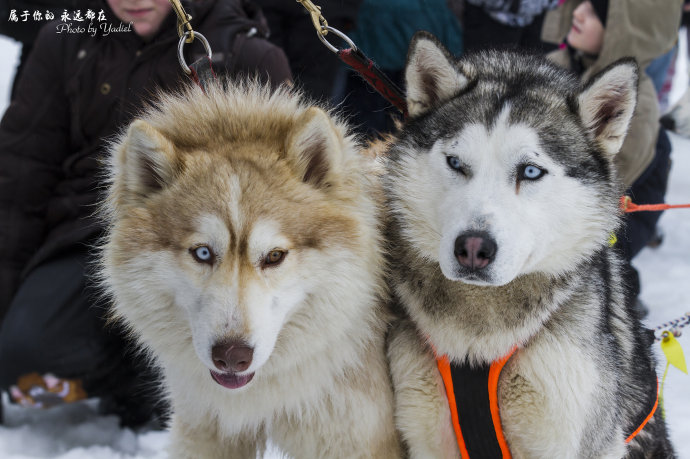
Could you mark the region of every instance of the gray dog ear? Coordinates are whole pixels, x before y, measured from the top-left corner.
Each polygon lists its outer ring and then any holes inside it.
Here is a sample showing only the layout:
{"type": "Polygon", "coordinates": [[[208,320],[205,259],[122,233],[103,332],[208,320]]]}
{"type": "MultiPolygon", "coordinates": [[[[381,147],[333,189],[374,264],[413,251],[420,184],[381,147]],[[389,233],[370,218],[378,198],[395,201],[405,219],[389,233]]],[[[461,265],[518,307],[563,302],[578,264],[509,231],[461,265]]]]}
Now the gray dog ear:
{"type": "Polygon", "coordinates": [[[580,116],[586,126],[601,146],[606,154],[612,157],[620,150],[631,121],[637,101],[638,67],[635,61],[630,58],[625,58],[614,63],[591,79],[578,97],[580,116]]]}
{"type": "Polygon", "coordinates": [[[171,182],[179,165],[175,159],[174,150],[170,141],[151,125],[141,120],[136,120],[129,127],[126,133],[116,147],[111,160],[111,170],[113,185],[121,191],[117,194],[127,201],[138,200],[158,191],[171,182]]]}
{"type": "Polygon", "coordinates": [[[286,139],[286,149],[289,161],[295,165],[304,182],[322,188],[335,183],[342,161],[343,147],[335,126],[324,111],[316,107],[310,107],[296,120],[295,125],[286,139]]]}
{"type": "Polygon", "coordinates": [[[441,43],[431,34],[427,32],[416,32],[410,44],[405,71],[405,75],[408,111],[410,116],[414,117],[425,113],[438,103],[449,99],[466,87],[469,80],[455,66],[453,57],[441,43]]]}

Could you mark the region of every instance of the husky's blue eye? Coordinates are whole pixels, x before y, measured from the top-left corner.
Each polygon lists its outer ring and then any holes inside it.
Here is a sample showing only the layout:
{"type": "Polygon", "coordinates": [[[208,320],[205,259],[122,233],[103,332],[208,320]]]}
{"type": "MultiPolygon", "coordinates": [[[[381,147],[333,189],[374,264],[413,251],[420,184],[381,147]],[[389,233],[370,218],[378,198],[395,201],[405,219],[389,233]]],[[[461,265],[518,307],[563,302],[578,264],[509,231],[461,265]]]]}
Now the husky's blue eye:
{"type": "Polygon", "coordinates": [[[211,249],[207,246],[202,245],[189,250],[192,254],[192,255],[197,262],[209,264],[213,264],[214,260],[215,260],[215,256],[211,249]]]}
{"type": "Polygon", "coordinates": [[[542,177],[546,172],[546,171],[536,166],[532,165],[524,165],[521,169],[519,173],[519,179],[536,180],[542,177]]]}
{"type": "Polygon", "coordinates": [[[458,157],[454,156],[446,156],[447,160],[447,164],[448,164],[450,168],[461,173],[462,175],[466,175],[466,171],[463,164],[459,159],[458,157]]]}

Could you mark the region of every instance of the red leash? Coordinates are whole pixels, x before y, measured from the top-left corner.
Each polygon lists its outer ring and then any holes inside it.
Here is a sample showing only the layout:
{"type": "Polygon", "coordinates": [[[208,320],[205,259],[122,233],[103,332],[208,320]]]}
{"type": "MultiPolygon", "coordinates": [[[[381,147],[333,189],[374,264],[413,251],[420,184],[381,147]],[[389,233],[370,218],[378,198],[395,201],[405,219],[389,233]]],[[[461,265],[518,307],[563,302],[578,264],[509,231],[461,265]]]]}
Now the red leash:
{"type": "Polygon", "coordinates": [[[635,204],[629,196],[622,196],[620,200],[620,207],[624,212],[628,213],[642,211],[660,211],[669,209],[682,208],[690,208],[690,204],[671,205],[669,204],[635,204]]]}
{"type": "Polygon", "coordinates": [[[336,53],[340,60],[355,70],[382,96],[398,109],[406,118],[408,114],[406,102],[403,93],[368,57],[357,48],[339,49],[336,53]]]}

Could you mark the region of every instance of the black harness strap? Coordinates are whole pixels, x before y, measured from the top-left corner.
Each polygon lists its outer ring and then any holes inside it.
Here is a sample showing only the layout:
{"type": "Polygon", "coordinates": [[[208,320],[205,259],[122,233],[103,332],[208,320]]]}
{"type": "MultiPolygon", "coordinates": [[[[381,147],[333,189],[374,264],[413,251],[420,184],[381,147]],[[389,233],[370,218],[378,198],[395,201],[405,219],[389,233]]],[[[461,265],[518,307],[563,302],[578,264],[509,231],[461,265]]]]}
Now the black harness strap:
{"type": "Polygon", "coordinates": [[[502,429],[498,401],[498,384],[502,369],[518,348],[514,347],[507,355],[488,364],[473,368],[466,364],[451,363],[446,356],[437,356],[436,361],[446,390],[453,427],[460,452],[463,459],[487,458],[492,459],[511,459],[511,454],[502,429]]]}
{"type": "Polygon", "coordinates": [[[463,436],[466,448],[470,458],[503,459],[490,411],[489,388],[489,377],[490,365],[486,364],[476,368],[466,365],[459,365],[451,363],[451,372],[456,404],[458,412],[458,419],[463,436]]]}

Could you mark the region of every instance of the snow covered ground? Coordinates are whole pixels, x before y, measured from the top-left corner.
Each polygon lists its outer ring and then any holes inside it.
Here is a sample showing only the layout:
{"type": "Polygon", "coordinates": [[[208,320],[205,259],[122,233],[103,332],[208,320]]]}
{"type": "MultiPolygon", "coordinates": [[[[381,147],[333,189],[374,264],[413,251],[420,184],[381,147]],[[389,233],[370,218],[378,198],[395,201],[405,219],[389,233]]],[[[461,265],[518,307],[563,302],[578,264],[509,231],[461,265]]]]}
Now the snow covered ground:
{"type": "MultiPolygon", "coordinates": [[[[47,458],[82,459],[165,458],[163,450],[169,439],[168,432],[134,432],[128,429],[119,429],[117,418],[97,416],[95,401],[43,411],[28,410],[8,403],[6,393],[2,401],[5,407],[6,423],[0,429],[0,457],[7,459],[47,458]]],[[[645,249],[634,262],[641,274],[642,288],[642,299],[649,307],[650,313],[645,323],[651,328],[669,320],[677,318],[690,310],[690,209],[668,210],[663,216],[660,224],[665,236],[664,242],[659,249],[645,249]]],[[[664,393],[666,417],[679,459],[690,459],[690,377],[671,367],[665,384],[664,393]]],[[[673,166],[667,199],[669,203],[690,203],[690,140],[672,135],[673,151],[673,166]]],[[[14,72],[18,49],[13,41],[0,36],[0,113],[4,112],[9,92],[9,83],[14,72]]],[[[686,61],[682,60],[671,99],[676,101],[687,86],[686,61]]],[[[690,327],[679,339],[690,364],[690,327]]],[[[666,361],[657,345],[660,377],[663,372],[666,361]]],[[[267,457],[278,458],[281,454],[269,451],[267,457]]]]}

